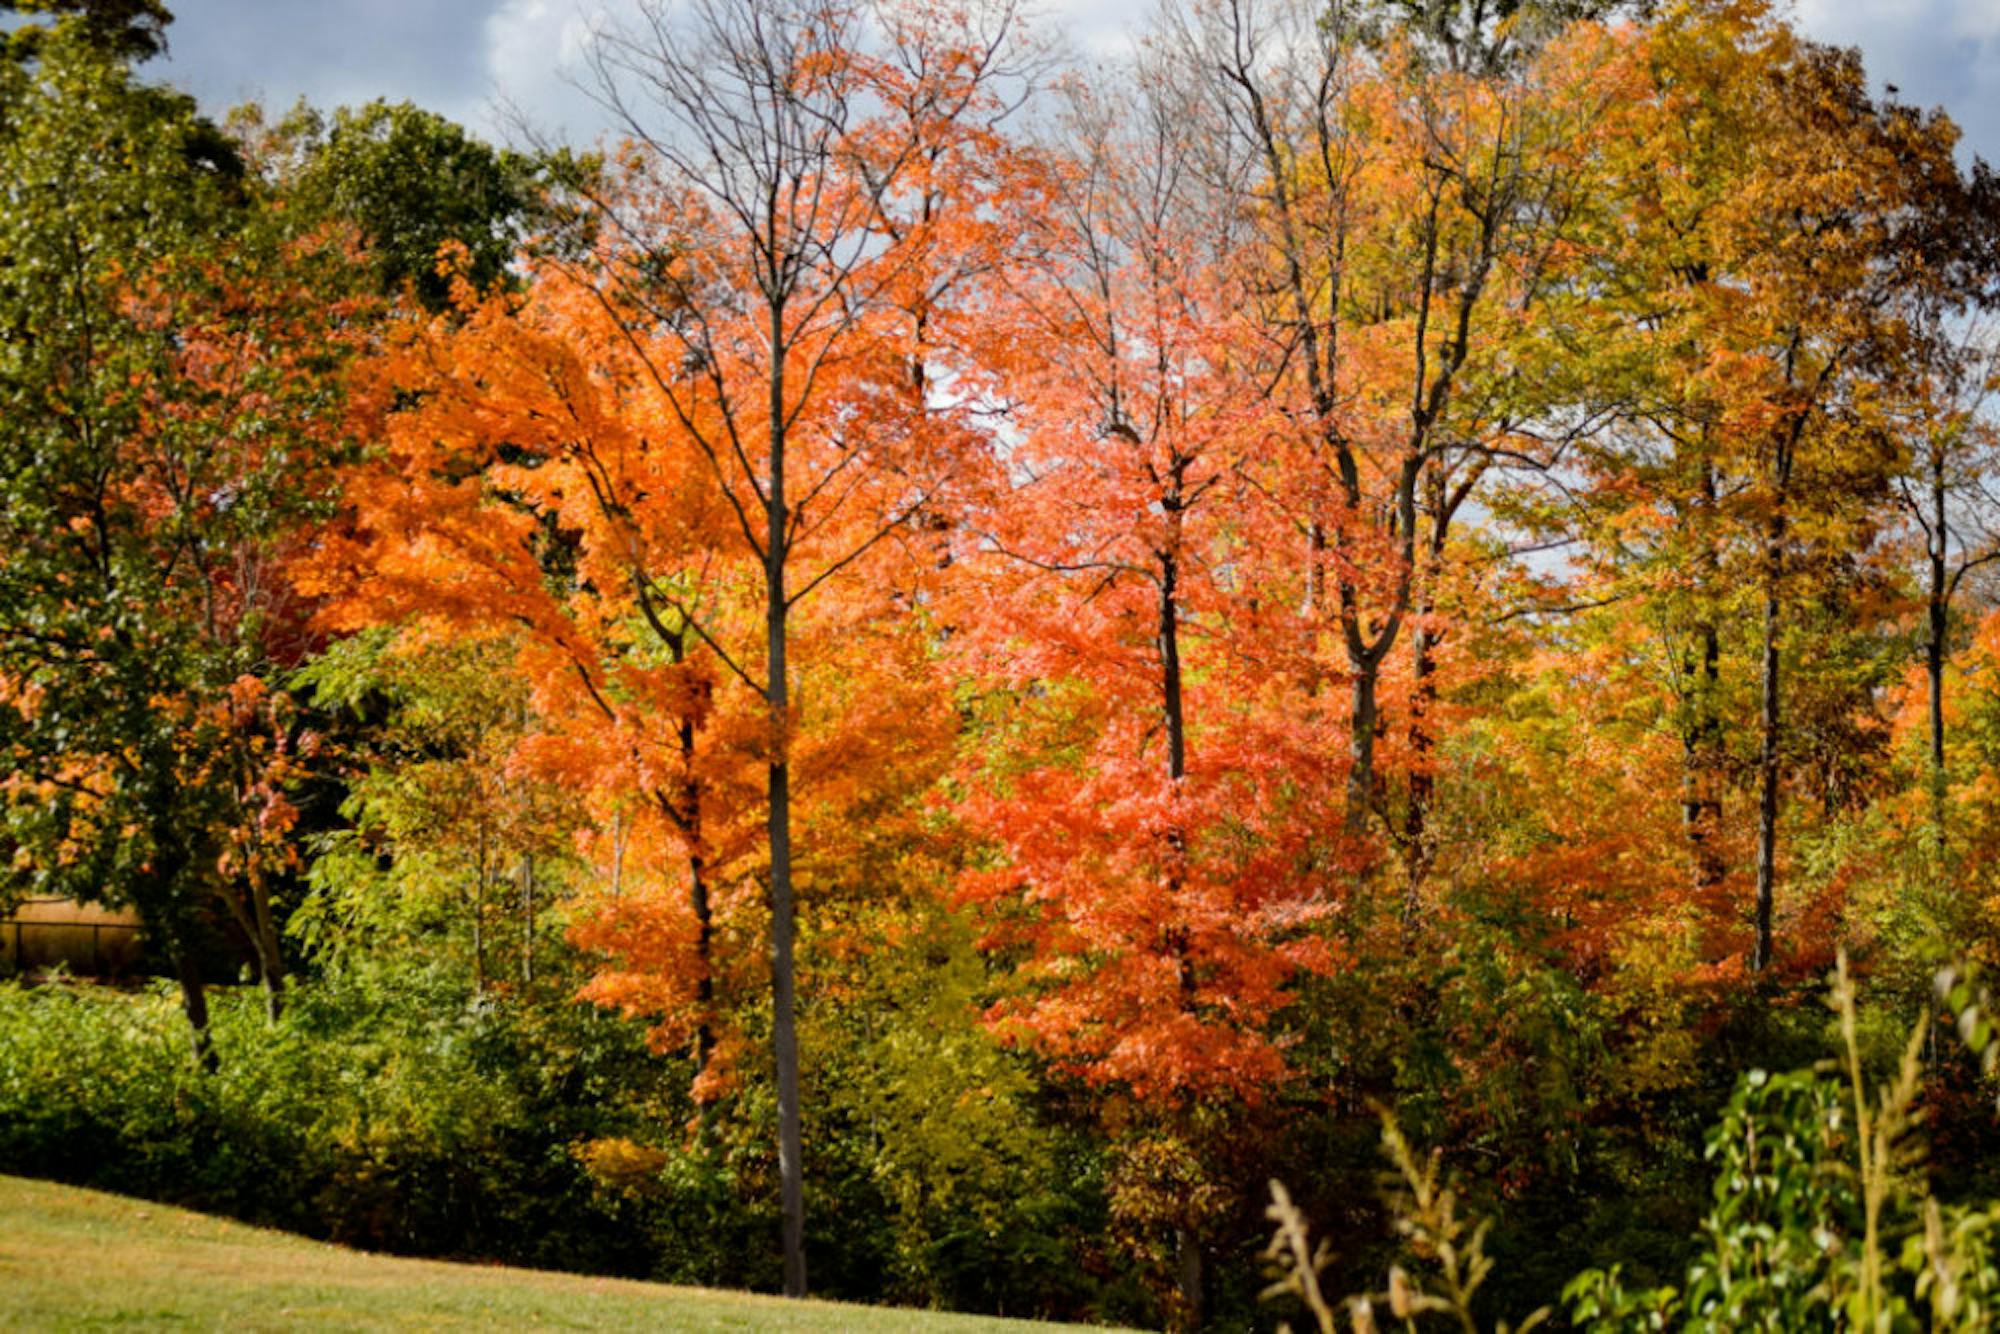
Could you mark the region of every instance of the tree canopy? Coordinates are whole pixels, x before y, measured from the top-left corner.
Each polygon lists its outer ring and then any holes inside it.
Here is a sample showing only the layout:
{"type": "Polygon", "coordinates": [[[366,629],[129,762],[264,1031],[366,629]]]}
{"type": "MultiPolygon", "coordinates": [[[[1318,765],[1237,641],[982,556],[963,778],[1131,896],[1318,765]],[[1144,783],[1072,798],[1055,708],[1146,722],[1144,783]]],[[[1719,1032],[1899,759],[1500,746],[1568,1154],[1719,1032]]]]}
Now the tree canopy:
{"type": "MultiPolygon", "coordinates": [[[[450,1091],[370,1073],[400,1103],[331,1128],[316,1197],[368,1211],[411,1187],[404,1131],[532,1161],[518,1190],[440,1177],[534,1219],[541,1190],[613,1265],[701,1279],[1191,1327],[1256,1321],[1265,1180],[1280,1176],[1280,1285],[1329,1321],[1304,1218],[1390,1281],[1387,1310],[1481,1321],[1603,1259],[1568,1289],[1576,1320],[1784,1324],[1825,1307],[1975,1321],[1990,1293],[1992,1040],[1975,969],[2000,954],[1996,381],[2000,195],[1947,116],[1874,91],[1857,53],[1819,45],[1763,1],[1165,0],[1132,59],[1080,67],[1006,1],[679,0],[592,33],[583,77],[621,128],[617,146],[501,148],[409,102],[211,119],[132,68],[162,48],[158,4],[16,4],[0,99],[0,885],[135,907],[208,1066],[283,1067],[371,1025],[393,1056],[437,1038],[450,1091]],[[217,1052],[206,1012],[223,956],[262,984],[264,1050],[217,1052]],[[1926,1213],[1907,1171],[1919,1097],[1973,1193],[1926,1213]],[[1847,1082],[1723,1073],[1805,1065],[1832,969],[1847,1082]],[[1854,1192],[1765,1157],[1775,1134],[1816,1164],[1859,1154],[1854,1192]],[[1400,1193],[1370,1204],[1383,1106],[1400,1193]],[[1965,1034],[1955,1057],[1924,1036],[1940,1002],[1965,1034]]],[[[175,1098],[296,1130],[299,1109],[240,1110],[227,1083],[175,1098]]]]}

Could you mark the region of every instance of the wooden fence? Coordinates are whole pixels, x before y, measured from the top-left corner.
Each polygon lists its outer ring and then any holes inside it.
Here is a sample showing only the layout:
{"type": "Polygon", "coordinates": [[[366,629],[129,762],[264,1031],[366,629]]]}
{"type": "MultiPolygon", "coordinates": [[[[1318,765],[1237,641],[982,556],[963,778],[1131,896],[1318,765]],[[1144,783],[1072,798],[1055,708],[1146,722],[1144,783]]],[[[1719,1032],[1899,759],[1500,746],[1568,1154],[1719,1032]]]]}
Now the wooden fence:
{"type": "Polygon", "coordinates": [[[10,916],[0,917],[0,961],[9,971],[24,972],[66,967],[73,974],[93,976],[113,976],[138,970],[143,958],[137,914],[62,898],[44,897],[24,899],[10,916]]]}

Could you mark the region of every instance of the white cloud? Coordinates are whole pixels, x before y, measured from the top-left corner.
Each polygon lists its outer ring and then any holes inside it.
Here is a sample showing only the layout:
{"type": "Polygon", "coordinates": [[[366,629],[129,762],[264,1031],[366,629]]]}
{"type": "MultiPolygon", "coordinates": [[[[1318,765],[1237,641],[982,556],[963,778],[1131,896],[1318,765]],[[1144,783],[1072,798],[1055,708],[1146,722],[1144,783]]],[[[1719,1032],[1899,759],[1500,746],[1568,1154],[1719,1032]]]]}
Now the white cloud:
{"type": "Polygon", "coordinates": [[[2000,0],[1801,0],[1796,13],[1801,28],[1817,40],[1860,48],[1871,82],[1877,86],[1894,85],[1902,99],[1923,107],[1942,106],[1965,131],[1965,147],[1993,159],[2000,154],[2000,28],[2000,0]]]}
{"type": "MultiPolygon", "coordinates": [[[[610,127],[608,115],[562,76],[579,70],[594,20],[633,16],[639,0],[269,0],[182,0],[172,36],[171,59],[148,71],[181,82],[218,112],[242,97],[256,95],[281,108],[303,93],[324,106],[379,96],[412,99],[501,138],[512,131],[499,103],[512,103],[546,134],[588,142],[610,127]]],[[[1943,106],[1965,130],[1969,149],[2000,159],[2000,0],[1796,0],[1801,28],[1820,40],[1861,47],[1872,81],[1895,84],[1908,102],[1943,106]]],[[[1086,60],[1127,52],[1154,12],[1155,0],[1032,0],[1040,28],[1067,35],[1071,47],[1086,60]]]]}
{"type": "Polygon", "coordinates": [[[589,84],[585,62],[592,36],[601,26],[633,17],[639,0],[502,0],[486,17],[483,27],[484,61],[492,98],[481,117],[489,130],[504,137],[513,132],[509,107],[526,117],[533,130],[552,138],[586,143],[612,127],[607,113],[577,83],[589,84]]]}
{"type": "MultiPolygon", "coordinates": [[[[638,17],[644,0],[498,0],[484,19],[482,36],[490,102],[466,105],[462,114],[488,133],[508,137],[512,128],[506,107],[520,110],[536,130],[553,138],[585,142],[618,128],[604,109],[574,85],[577,78],[589,79],[584,64],[591,38],[600,25],[629,23],[638,17]]],[[[1154,0],[1041,0],[1032,10],[1034,27],[1045,34],[1062,35],[1084,59],[1113,59],[1129,53],[1154,11],[1154,0]]]]}
{"type": "Polygon", "coordinates": [[[1086,58],[1113,59],[1129,54],[1151,22],[1157,6],[1149,0],[1047,0],[1034,15],[1038,25],[1066,36],[1073,47],[1086,58]]]}
{"type": "MultiPolygon", "coordinates": [[[[2000,0],[1798,0],[1794,11],[1800,27],[1817,40],[1860,48],[1873,84],[1894,84],[1904,100],[1923,106],[1943,106],[1965,132],[1968,149],[2000,160],[2000,0]]],[[[1040,9],[1043,24],[1066,33],[1079,53],[1100,58],[1128,52],[1156,8],[1153,0],[1045,0],[1040,9]]]]}

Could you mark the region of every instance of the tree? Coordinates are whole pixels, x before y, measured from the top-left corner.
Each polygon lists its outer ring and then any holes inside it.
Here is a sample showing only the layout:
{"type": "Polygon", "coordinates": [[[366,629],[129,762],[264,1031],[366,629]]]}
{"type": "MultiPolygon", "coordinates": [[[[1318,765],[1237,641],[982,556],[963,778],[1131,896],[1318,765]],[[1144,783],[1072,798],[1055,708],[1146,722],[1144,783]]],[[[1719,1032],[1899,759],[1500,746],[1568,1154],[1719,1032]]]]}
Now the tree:
{"type": "MultiPolygon", "coordinates": [[[[1328,962],[1313,926],[1337,900],[1307,835],[1324,791],[1300,731],[1257,713],[1256,669],[1238,655],[1238,638],[1255,641],[1252,602],[1228,568],[1241,554],[1231,530],[1240,458],[1265,418],[1257,387],[1239,377],[1228,314],[1244,297],[1233,255],[1244,239],[1227,214],[1206,208],[1175,88],[1140,71],[1118,99],[1074,91],[1044,185],[1021,224],[1028,243],[993,318],[1010,332],[1005,392],[1015,433],[1002,478],[970,517],[949,603],[955,661],[1029,724],[989,721],[994,730],[963,809],[1001,856],[965,879],[1004,954],[1018,953],[1018,994],[994,1012],[1002,1027],[1090,1082],[1126,1089],[1153,1115],[1189,1102],[1254,1103],[1287,1072],[1270,1027],[1294,976],[1328,962]]],[[[1177,1225],[1180,1319],[1197,1321],[1202,1307],[1202,1238],[1191,1211],[1177,1225]]]]}
{"type": "MultiPolygon", "coordinates": [[[[469,634],[494,641],[494,660],[523,687],[517,703],[551,731],[537,740],[535,770],[601,805],[636,798],[685,859],[693,951],[673,972],[675,986],[693,982],[674,1019],[690,1019],[699,1065],[714,1051],[712,889],[740,851],[742,719],[716,717],[716,658],[685,617],[661,601],[667,595],[718,620],[738,612],[736,584],[703,576],[724,512],[685,449],[644,429],[661,410],[616,321],[559,272],[542,272],[520,296],[499,292],[483,299],[461,279],[458,308],[406,328],[371,368],[375,402],[385,408],[379,451],[344,479],[350,524],[323,542],[304,578],[309,591],[327,597],[326,620],[339,629],[391,624],[433,636],[469,634]]],[[[488,758],[511,769],[525,763],[529,729],[509,727],[512,742],[488,758]]],[[[659,835],[640,827],[642,846],[659,835]]]]}
{"type": "MultiPolygon", "coordinates": [[[[1618,89],[1604,34],[1586,25],[1529,58],[1476,69],[1443,68],[1406,34],[1387,34],[1347,7],[1324,20],[1308,6],[1243,1],[1171,12],[1172,50],[1195,104],[1205,109],[1206,179],[1230,184],[1259,227],[1262,245],[1245,256],[1265,266],[1246,351],[1269,386],[1285,430],[1253,475],[1271,513],[1273,568],[1263,576],[1274,603],[1288,601],[1338,646],[1329,676],[1344,677],[1349,692],[1347,828],[1358,833],[1387,813],[1376,760],[1386,667],[1412,620],[1431,616],[1426,589],[1451,527],[1490,467],[1510,460],[1542,466],[1559,443],[1539,436],[1559,403],[1544,396],[1545,367],[1522,328],[1555,280],[1577,202],[1588,192],[1591,136],[1618,89]]],[[[1432,663],[1434,645],[1418,645],[1419,666],[1432,663]]]]}
{"type": "Polygon", "coordinates": [[[163,0],[0,0],[0,14],[51,15],[54,24],[30,22],[12,26],[0,43],[0,54],[16,63],[36,60],[54,30],[65,30],[105,58],[122,63],[139,63],[164,53],[167,47],[166,31],[173,17],[163,0]]]}
{"type": "Polygon", "coordinates": [[[439,642],[412,625],[401,635],[367,631],[333,642],[293,678],[323,714],[353,718],[348,746],[335,760],[343,765],[342,826],[315,837],[310,892],[293,914],[288,928],[318,959],[333,964],[356,955],[410,950],[465,951],[475,1001],[511,971],[527,987],[535,981],[538,942],[537,885],[557,881],[548,871],[573,857],[569,836],[583,818],[578,800],[522,763],[536,722],[528,708],[529,682],[516,670],[516,647],[503,637],[439,642]],[[509,909],[508,875],[514,876],[515,908],[509,909]]]}
{"type": "Polygon", "coordinates": [[[1970,337],[1943,345],[1956,354],[1942,360],[1933,375],[1917,385],[1905,410],[1908,430],[1913,437],[1911,468],[1897,478],[1897,496],[1921,544],[1925,613],[1924,666],[1932,837],[1943,851],[1947,787],[1946,668],[1951,655],[1952,612],[1966,578],[2000,557],[2000,514],[1988,485],[1996,462],[1995,424],[1988,404],[1998,375],[1991,340],[1975,331],[1970,337]]]}
{"type": "Polygon", "coordinates": [[[449,307],[453,271],[484,291],[504,281],[517,251],[536,231],[556,224],[543,207],[551,189],[595,170],[595,161],[563,150],[536,155],[491,147],[448,119],[405,102],[392,104],[378,99],[361,106],[337,108],[330,119],[302,102],[272,125],[256,105],[237,109],[229,121],[268,180],[284,192],[289,209],[315,220],[333,220],[353,226],[367,250],[369,266],[383,296],[396,296],[408,285],[423,308],[435,312],[449,307]],[[440,252],[450,245],[461,248],[453,270],[440,267],[440,252]]]}
{"type": "Polygon", "coordinates": [[[1380,24],[1385,31],[1413,38],[1445,68],[1464,71],[1492,71],[1529,55],[1566,26],[1579,23],[1606,23],[1623,16],[1645,18],[1658,8],[1657,0],[1358,0],[1349,0],[1345,11],[1353,19],[1380,24]]]}
{"type": "Polygon", "coordinates": [[[1679,605],[1677,656],[1687,757],[1686,820],[1697,889],[1721,880],[1714,852],[1721,622],[1729,613],[1727,590],[1758,590],[1756,840],[1751,967],[1772,962],[1780,800],[1788,753],[1783,659],[1804,652],[1802,610],[1829,589],[1866,577],[1859,559],[1883,524],[1889,483],[1904,463],[1890,408],[1899,384],[1925,381],[1943,349],[1908,310],[1955,303],[1981,287],[1978,188],[1952,162],[1950,123],[1892,103],[1872,102],[1854,55],[1811,45],[1759,9],[1691,7],[1646,34],[1647,91],[1606,186],[1617,216],[1641,220],[1601,253],[1616,257],[1594,282],[1612,305],[1628,312],[1629,346],[1611,357],[1630,368],[1616,426],[1594,458],[1610,464],[1605,493],[1622,512],[1636,499],[1664,540],[1634,544],[1629,524],[1602,534],[1619,552],[1650,551],[1654,577],[1679,605]],[[1666,513],[1681,520],[1676,532],[1658,525],[1666,513]]]}
{"type": "Polygon", "coordinates": [[[336,237],[289,235],[201,150],[209,135],[186,100],[141,85],[73,34],[61,30],[41,46],[33,70],[9,64],[0,157],[12,186],[0,206],[0,318],[6,328],[0,387],[7,408],[0,434],[0,526],[9,554],[0,569],[0,671],[10,707],[0,711],[0,744],[8,756],[6,819],[16,853],[12,874],[61,893],[133,904],[178,971],[198,1057],[212,1064],[197,951],[204,912],[220,903],[240,918],[256,950],[275,1016],[283,980],[267,881],[292,813],[283,791],[294,736],[271,709],[265,672],[303,653],[303,615],[278,573],[299,522],[316,512],[340,437],[339,369],[347,345],[346,254],[336,237]]]}
{"type": "Polygon", "coordinates": [[[607,34],[593,51],[598,90],[640,146],[628,193],[601,201],[608,246],[583,278],[614,313],[734,521],[731,560],[751,559],[761,570],[762,629],[732,652],[687,604],[667,598],[740,681],[761,693],[768,711],[767,838],[786,1293],[801,1296],[806,1288],[795,992],[789,635],[794,607],[906,527],[950,480],[962,432],[910,382],[912,291],[929,291],[956,262],[950,248],[959,210],[931,212],[919,187],[991,109],[989,88],[1011,16],[1004,10],[953,44],[919,14],[885,14],[884,48],[871,49],[868,17],[839,0],[697,0],[676,11],[648,4],[640,31],[607,34]]]}
{"type": "MultiPolygon", "coordinates": [[[[884,14],[878,26],[844,5],[765,0],[746,6],[703,0],[678,10],[647,6],[640,30],[603,33],[592,57],[599,92],[635,137],[614,174],[577,183],[570,204],[585,230],[536,258],[524,300],[461,301],[467,329],[419,334],[405,387],[426,386],[392,445],[393,465],[356,493],[361,524],[349,553],[383,545],[439,609],[440,583],[419,567],[435,553],[480,574],[443,592],[455,616],[497,616],[529,627],[545,683],[566,678],[581,699],[543,709],[593,714],[689,857],[698,922],[705,917],[707,861],[743,804],[708,805],[748,759],[761,769],[787,1293],[805,1291],[803,1177],[796,1018],[795,757],[803,734],[792,652],[807,599],[848,586],[862,608],[894,588],[881,573],[919,517],[935,509],[977,442],[963,409],[926,390],[955,319],[955,283],[983,267],[996,229],[980,215],[991,137],[1010,15],[974,15],[960,31],[922,12],[884,14]],[[748,724],[732,685],[753,692],[755,725],[748,724]]],[[[363,562],[329,546],[329,566],[363,562]]]]}

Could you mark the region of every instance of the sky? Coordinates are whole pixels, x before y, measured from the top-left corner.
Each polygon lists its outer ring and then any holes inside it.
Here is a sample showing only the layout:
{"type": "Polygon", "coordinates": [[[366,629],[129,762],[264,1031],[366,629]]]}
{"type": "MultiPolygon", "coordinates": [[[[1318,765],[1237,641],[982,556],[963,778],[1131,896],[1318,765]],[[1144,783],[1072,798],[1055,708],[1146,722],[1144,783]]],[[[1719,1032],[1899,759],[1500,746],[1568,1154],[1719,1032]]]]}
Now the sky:
{"type": "MultiPolygon", "coordinates": [[[[194,93],[213,112],[252,98],[280,111],[302,96],[323,108],[380,98],[411,101],[460,121],[493,139],[513,139],[509,105],[549,136],[588,143],[608,124],[602,112],[562,77],[578,63],[595,13],[629,8],[636,0],[168,0],[175,13],[169,57],[147,70],[194,93]]],[[[1990,160],[2000,159],[2000,0],[1795,0],[1799,25],[1817,39],[1861,48],[1872,81],[1895,85],[1905,101],[1944,108],[1965,131],[1966,146],[1990,160]]],[[[1059,26],[1085,51],[1109,52],[1119,49],[1150,8],[1150,0],[1040,0],[1044,21],[1059,26]]]]}

